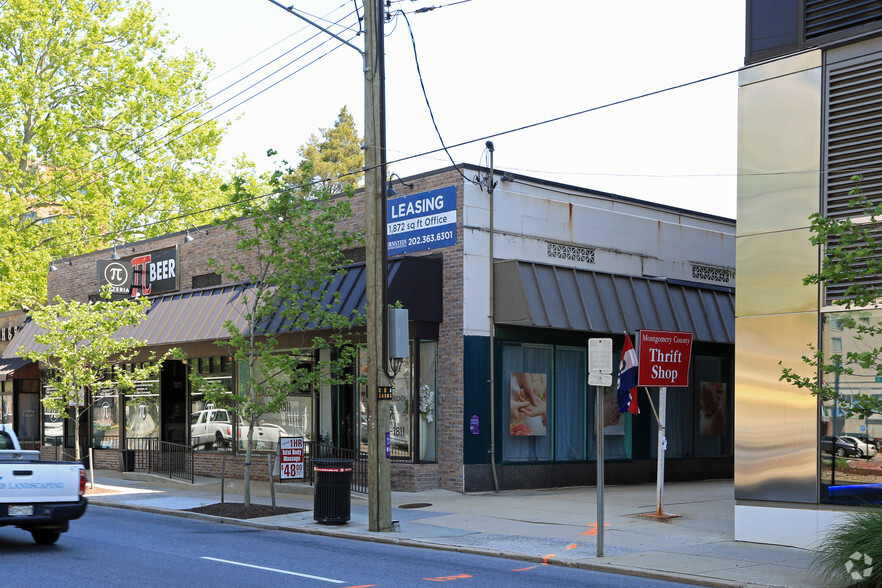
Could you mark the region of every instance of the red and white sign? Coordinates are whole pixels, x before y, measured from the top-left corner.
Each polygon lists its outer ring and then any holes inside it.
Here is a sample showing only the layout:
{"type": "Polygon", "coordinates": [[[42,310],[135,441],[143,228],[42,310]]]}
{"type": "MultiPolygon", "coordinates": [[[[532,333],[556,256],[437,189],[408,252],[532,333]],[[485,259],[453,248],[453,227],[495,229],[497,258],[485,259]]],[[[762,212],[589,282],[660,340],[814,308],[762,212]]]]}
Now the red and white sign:
{"type": "Polygon", "coordinates": [[[644,330],[640,330],[638,337],[638,386],[645,387],[687,387],[691,357],[691,350],[693,337],[693,333],[644,330]]]}
{"type": "Polygon", "coordinates": [[[300,479],[304,478],[304,449],[303,438],[297,437],[282,437],[279,439],[280,453],[280,480],[291,479],[300,479]]]}

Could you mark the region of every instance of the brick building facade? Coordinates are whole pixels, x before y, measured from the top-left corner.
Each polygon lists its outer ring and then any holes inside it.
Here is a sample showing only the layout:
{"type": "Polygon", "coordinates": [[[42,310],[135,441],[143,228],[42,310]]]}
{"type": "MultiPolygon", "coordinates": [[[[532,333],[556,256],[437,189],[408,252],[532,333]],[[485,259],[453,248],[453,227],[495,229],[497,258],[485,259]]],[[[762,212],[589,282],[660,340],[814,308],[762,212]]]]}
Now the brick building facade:
{"type": "MultiPolygon", "coordinates": [[[[700,381],[713,382],[728,392],[722,402],[732,405],[733,305],[734,221],[512,174],[496,174],[494,192],[488,192],[487,169],[469,166],[420,174],[393,185],[399,193],[389,203],[414,202],[422,195],[455,194],[455,239],[435,235],[412,240],[422,244],[399,253],[390,248],[390,268],[401,268],[390,280],[390,296],[405,300],[411,312],[412,355],[405,402],[389,407],[404,433],[400,455],[391,463],[392,489],[410,491],[436,488],[463,491],[594,483],[593,399],[615,392],[588,386],[584,376],[589,337],[612,337],[619,350],[627,333],[650,327],[695,332],[696,382],[674,405],[684,429],[672,435],[675,461],[668,479],[731,476],[731,419],[712,435],[699,434],[700,381]],[[515,438],[508,381],[514,373],[530,372],[543,383],[543,417],[534,423],[532,436],[515,438]],[[432,395],[433,409],[417,412],[423,390],[432,395]],[[594,292],[585,288],[589,282],[600,287],[594,292]],[[490,238],[495,248],[491,264],[490,238]]],[[[187,231],[118,246],[115,251],[123,262],[151,252],[176,251],[178,290],[156,295],[151,314],[212,300],[215,321],[223,309],[221,292],[235,286],[214,274],[207,260],[238,255],[232,233],[219,226],[187,231]]],[[[623,418],[604,432],[616,441],[608,444],[610,483],[646,482],[654,473],[654,429],[648,396],[639,400],[644,414],[623,418]]],[[[311,398],[293,399],[309,409],[308,435],[342,447],[359,445],[359,432],[349,435],[343,422],[362,423],[361,390],[316,390],[311,398]]],[[[48,276],[49,296],[86,300],[98,292],[97,267],[115,252],[103,250],[55,262],[48,276]]],[[[179,426],[204,407],[193,389],[173,401],[164,386],[173,386],[175,376],[165,375],[155,402],[180,402],[188,418],[172,417],[167,405],[157,407],[156,436],[166,441],[174,437],[192,443],[191,434],[179,426]]],[[[211,358],[224,354],[211,338],[150,339],[152,347],[180,346],[199,368],[237,384],[236,367],[211,358]]],[[[219,446],[196,452],[196,474],[217,473],[219,446]]],[[[364,203],[360,193],[352,198],[353,216],[345,223],[348,230],[364,230],[364,203]]],[[[121,423],[136,409],[128,397],[115,404],[121,423]]],[[[113,464],[119,455],[115,448],[106,448],[95,457],[99,464],[113,464]]],[[[242,463],[234,444],[227,461],[233,475],[242,463]]],[[[24,329],[17,344],[33,336],[33,327],[24,329]]]]}

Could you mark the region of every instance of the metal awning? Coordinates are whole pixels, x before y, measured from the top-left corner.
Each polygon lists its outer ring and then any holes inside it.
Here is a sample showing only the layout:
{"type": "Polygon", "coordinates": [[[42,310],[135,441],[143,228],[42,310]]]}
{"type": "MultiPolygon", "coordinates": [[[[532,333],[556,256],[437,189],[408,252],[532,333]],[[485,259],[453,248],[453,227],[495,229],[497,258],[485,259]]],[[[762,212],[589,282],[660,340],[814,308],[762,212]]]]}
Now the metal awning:
{"type": "Polygon", "coordinates": [[[671,280],[639,277],[605,273],[512,260],[496,262],[494,266],[494,311],[496,323],[612,334],[631,333],[644,329],[692,332],[696,341],[734,344],[734,292],[731,288],[708,286],[671,280]]]}
{"type": "Polygon", "coordinates": [[[31,363],[31,361],[20,357],[13,357],[15,358],[4,359],[0,359],[0,381],[5,381],[17,370],[31,363]]]}
{"type": "MultiPolygon", "coordinates": [[[[122,330],[119,335],[145,341],[147,346],[172,346],[186,343],[215,341],[230,338],[225,324],[228,320],[243,332],[247,331],[242,306],[250,285],[236,284],[168,294],[155,297],[144,321],[136,327],[122,330]]],[[[409,311],[411,321],[440,322],[442,313],[441,300],[442,279],[440,258],[422,257],[404,257],[388,261],[388,299],[390,303],[400,301],[409,311]]],[[[365,264],[358,264],[337,275],[325,288],[325,296],[330,300],[331,295],[340,294],[337,312],[348,314],[354,311],[363,315],[366,301],[365,264]]],[[[33,338],[43,330],[33,321],[29,320],[15,336],[3,354],[3,358],[17,358],[16,350],[22,347],[37,350],[46,349],[33,338]]],[[[291,332],[283,322],[271,322],[268,328],[279,333],[291,332]]]]}

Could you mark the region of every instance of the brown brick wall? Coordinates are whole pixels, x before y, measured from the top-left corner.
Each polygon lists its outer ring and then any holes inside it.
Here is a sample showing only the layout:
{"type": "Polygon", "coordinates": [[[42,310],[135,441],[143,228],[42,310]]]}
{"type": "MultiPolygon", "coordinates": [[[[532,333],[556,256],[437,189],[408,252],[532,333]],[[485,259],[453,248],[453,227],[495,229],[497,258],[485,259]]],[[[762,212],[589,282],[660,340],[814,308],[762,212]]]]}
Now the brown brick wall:
{"type": "MultiPolygon", "coordinates": [[[[436,422],[438,446],[438,464],[393,464],[392,487],[398,491],[415,491],[438,487],[459,492],[463,490],[463,348],[463,248],[462,244],[463,178],[457,170],[450,171],[416,179],[413,190],[396,184],[395,188],[402,196],[455,185],[457,189],[457,241],[454,246],[421,252],[413,255],[443,255],[443,318],[439,334],[438,379],[436,422]]],[[[235,248],[236,234],[221,227],[201,227],[200,232],[190,231],[195,241],[184,243],[184,232],[117,247],[117,253],[124,258],[177,245],[179,249],[180,290],[190,290],[193,276],[215,271],[208,264],[208,258],[227,259],[242,254],[235,248]]],[[[113,250],[106,249],[55,263],[59,270],[48,273],[48,289],[50,298],[59,295],[67,299],[87,300],[89,295],[97,293],[97,260],[109,258],[113,250]]],[[[347,230],[363,232],[364,228],[364,196],[360,193],[352,198],[353,217],[340,225],[347,230]]],[[[220,475],[220,453],[215,458],[206,453],[198,456],[198,475],[220,475]]],[[[229,475],[241,476],[241,466],[235,458],[228,457],[227,466],[229,475]]],[[[118,467],[118,457],[113,456],[114,463],[113,468],[118,467]]],[[[222,283],[227,284],[232,281],[224,276],[222,283]]]]}

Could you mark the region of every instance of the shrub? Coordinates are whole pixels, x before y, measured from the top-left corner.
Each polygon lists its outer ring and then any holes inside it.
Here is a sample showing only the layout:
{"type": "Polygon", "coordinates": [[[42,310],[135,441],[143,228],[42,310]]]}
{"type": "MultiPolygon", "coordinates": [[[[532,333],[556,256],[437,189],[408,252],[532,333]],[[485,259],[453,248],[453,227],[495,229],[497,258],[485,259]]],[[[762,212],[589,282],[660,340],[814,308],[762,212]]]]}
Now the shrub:
{"type": "Polygon", "coordinates": [[[831,530],[818,548],[817,554],[812,565],[812,570],[842,584],[864,587],[875,587],[882,586],[882,508],[874,507],[866,510],[849,513],[845,521],[831,530]]]}

